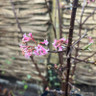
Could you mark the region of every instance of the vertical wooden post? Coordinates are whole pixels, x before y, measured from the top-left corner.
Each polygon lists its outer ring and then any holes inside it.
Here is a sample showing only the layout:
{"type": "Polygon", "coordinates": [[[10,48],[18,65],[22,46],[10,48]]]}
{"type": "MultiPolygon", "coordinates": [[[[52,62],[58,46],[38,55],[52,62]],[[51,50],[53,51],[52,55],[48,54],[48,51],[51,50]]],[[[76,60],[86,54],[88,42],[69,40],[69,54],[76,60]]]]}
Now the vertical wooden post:
{"type": "MultiPolygon", "coordinates": [[[[51,12],[52,20],[53,22],[52,23],[53,23],[56,30],[56,27],[54,23],[55,22],[55,15],[57,14],[55,12],[57,10],[55,9],[56,8],[56,0],[52,0],[52,13],[51,12]]],[[[51,43],[50,44],[49,47],[50,47],[50,50],[54,50],[52,46],[52,42],[54,42],[54,39],[57,39],[58,38],[58,33],[56,33],[57,34],[57,36],[55,36],[55,37],[57,37],[57,38],[54,38],[54,33],[52,28],[50,29],[50,33],[49,36],[50,36],[50,41],[51,43]]],[[[55,53],[50,54],[50,63],[57,64],[58,61],[58,54],[55,53]]],[[[57,23],[57,22],[56,22],[57,23]]],[[[57,31],[57,30],[56,31],[57,31]]]]}

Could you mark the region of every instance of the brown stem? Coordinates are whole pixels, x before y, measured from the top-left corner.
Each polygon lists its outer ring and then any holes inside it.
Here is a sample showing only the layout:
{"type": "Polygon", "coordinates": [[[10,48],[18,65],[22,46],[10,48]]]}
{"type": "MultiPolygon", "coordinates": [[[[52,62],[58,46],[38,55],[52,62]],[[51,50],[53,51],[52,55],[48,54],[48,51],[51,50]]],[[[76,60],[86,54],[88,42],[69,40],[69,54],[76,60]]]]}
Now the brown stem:
{"type": "MultiPolygon", "coordinates": [[[[67,54],[70,52],[70,48],[72,45],[72,43],[73,33],[75,20],[77,7],[78,5],[78,1],[80,0],[74,0],[73,5],[72,11],[70,24],[69,35],[68,41],[67,54]]],[[[69,77],[71,65],[71,54],[70,54],[67,60],[67,69],[68,67],[67,72],[67,73],[66,77],[67,75],[66,79],[66,83],[65,92],[65,96],[68,96],[68,91],[69,85],[68,87],[69,77]]]]}
{"type": "Polygon", "coordinates": [[[47,84],[47,82],[44,76],[43,77],[37,63],[35,61],[33,57],[34,56],[30,56],[31,60],[35,66],[36,69],[39,74],[38,75],[43,81],[44,84],[47,84]]]}
{"type": "Polygon", "coordinates": [[[13,0],[10,0],[10,4],[11,2],[13,12],[16,19],[16,22],[21,33],[23,34],[23,32],[18,19],[15,9],[13,2],[13,0]]]}

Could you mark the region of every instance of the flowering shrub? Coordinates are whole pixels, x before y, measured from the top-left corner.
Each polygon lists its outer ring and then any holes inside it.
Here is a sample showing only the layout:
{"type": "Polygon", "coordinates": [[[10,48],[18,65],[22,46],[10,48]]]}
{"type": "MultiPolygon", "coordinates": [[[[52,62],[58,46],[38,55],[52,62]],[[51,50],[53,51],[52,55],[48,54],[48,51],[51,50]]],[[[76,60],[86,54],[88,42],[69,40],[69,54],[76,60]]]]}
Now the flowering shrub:
{"type": "MultiPolygon", "coordinates": [[[[61,91],[64,96],[68,96],[68,94],[69,92],[72,96],[72,91],[70,91],[68,87],[69,87],[69,86],[73,88],[72,81],[72,77],[76,68],[76,64],[79,62],[91,63],[94,64],[94,62],[90,62],[86,60],[91,57],[96,53],[95,53],[88,57],[82,60],[77,57],[79,57],[78,53],[79,49],[82,50],[90,50],[90,48],[89,47],[94,43],[92,37],[88,37],[88,41],[89,41],[87,45],[83,46],[83,48],[80,48],[79,43],[80,45],[80,40],[86,36],[87,34],[87,32],[86,31],[84,35],[81,34],[81,30],[83,27],[83,26],[85,23],[89,18],[90,17],[94,14],[96,9],[89,15],[88,15],[83,22],[82,18],[84,13],[85,6],[86,6],[85,2],[87,2],[89,4],[91,2],[95,2],[95,0],[84,0],[84,5],[82,7],[82,11],[80,19],[79,28],[82,28],[80,29],[79,30],[79,34],[83,35],[78,37],[80,38],[76,41],[74,43],[72,37],[73,39],[74,26],[76,15],[76,11],[77,7],[75,6],[78,6],[78,1],[80,0],[74,0],[72,10],[70,22],[69,35],[68,40],[64,38],[62,38],[61,37],[63,37],[62,34],[62,30],[60,30],[60,34],[60,39],[58,41],[56,37],[57,37],[56,31],[54,29],[55,28],[53,23],[52,23],[54,34],[55,38],[56,38],[52,44],[55,50],[52,51],[49,49],[44,48],[50,43],[46,40],[45,40],[42,42],[37,43],[34,38],[33,39],[32,33],[27,34],[29,35],[24,34],[22,40],[22,44],[20,44],[20,47],[22,51],[22,54],[27,58],[31,57],[31,59],[33,63],[35,66],[35,67],[39,74],[38,76],[41,77],[44,83],[44,84],[48,86],[48,82],[47,81],[45,77],[43,76],[42,75],[37,63],[35,62],[33,56],[31,55],[35,55],[40,56],[48,54],[48,52],[54,52],[59,53],[58,58],[59,56],[59,65],[55,64],[54,65],[52,70],[54,69],[60,77],[61,82],[62,84],[65,88],[65,92],[63,92],[63,88],[62,86],[62,91],[61,91]],[[61,53],[66,52],[66,58],[65,56],[67,63],[64,67],[63,60],[63,54],[61,53]],[[71,59],[75,60],[74,61],[73,64],[74,62],[74,67],[72,69],[72,73],[70,76],[71,69],[70,71],[71,67],[72,63],[71,64],[71,59]],[[27,43],[30,42],[30,41],[34,43],[36,45],[32,46],[34,45],[29,46],[27,43]],[[73,50],[76,49],[76,51],[75,56],[70,55],[72,54],[72,50],[73,50]],[[66,49],[66,50],[63,49],[67,48],[66,49]],[[64,84],[65,82],[66,86],[64,84]],[[44,44],[45,46],[43,46],[44,44]],[[66,73],[65,71],[66,69],[66,73]],[[47,84],[45,83],[47,82],[47,84]]],[[[60,15],[60,8],[62,8],[62,4],[61,6],[59,0],[57,0],[58,8],[59,25],[59,28],[62,29],[62,24],[61,19],[62,19],[60,15]]],[[[48,92],[53,92],[49,90],[48,90],[48,92]]],[[[46,4],[47,8],[48,7],[47,5],[47,1],[46,4]]],[[[50,17],[51,23],[52,21],[50,17]]],[[[75,93],[73,90],[73,94],[75,93]]],[[[52,72],[50,71],[49,71],[50,73],[52,72]]],[[[52,80],[52,78],[49,79],[52,80]]],[[[56,91],[58,94],[57,90],[56,91]]],[[[46,95],[41,95],[44,96],[46,95]]],[[[81,96],[80,94],[79,96],[81,96]]]]}

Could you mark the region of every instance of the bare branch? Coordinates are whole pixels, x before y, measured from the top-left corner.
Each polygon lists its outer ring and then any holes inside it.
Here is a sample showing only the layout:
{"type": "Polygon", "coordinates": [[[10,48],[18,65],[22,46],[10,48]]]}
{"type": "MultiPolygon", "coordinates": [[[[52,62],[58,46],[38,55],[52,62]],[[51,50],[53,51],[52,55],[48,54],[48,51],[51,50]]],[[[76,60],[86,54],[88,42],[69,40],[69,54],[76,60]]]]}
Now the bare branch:
{"type": "Polygon", "coordinates": [[[44,76],[43,77],[37,63],[35,61],[33,57],[34,56],[30,56],[31,60],[35,66],[36,69],[39,74],[38,75],[43,81],[44,84],[47,84],[47,82],[44,76]]]}
{"type": "Polygon", "coordinates": [[[83,34],[85,35],[83,35],[76,41],[72,44],[72,48],[73,47],[80,41],[87,35],[87,31],[83,34]]]}
{"type": "Polygon", "coordinates": [[[23,34],[22,28],[21,27],[16,13],[14,3],[13,5],[13,0],[10,0],[10,4],[11,2],[13,12],[16,19],[16,22],[21,33],[23,34]]]}
{"type": "Polygon", "coordinates": [[[95,64],[95,62],[88,61],[79,59],[74,57],[70,57],[73,59],[80,62],[76,62],[76,65],[78,63],[83,62],[91,64],[95,64]]]}
{"type": "Polygon", "coordinates": [[[87,60],[92,57],[96,54],[96,52],[93,53],[93,54],[89,56],[82,60],[87,60]]]}
{"type": "Polygon", "coordinates": [[[82,25],[84,25],[87,20],[93,15],[94,15],[94,14],[96,10],[96,7],[91,14],[83,21],[82,25]]]}

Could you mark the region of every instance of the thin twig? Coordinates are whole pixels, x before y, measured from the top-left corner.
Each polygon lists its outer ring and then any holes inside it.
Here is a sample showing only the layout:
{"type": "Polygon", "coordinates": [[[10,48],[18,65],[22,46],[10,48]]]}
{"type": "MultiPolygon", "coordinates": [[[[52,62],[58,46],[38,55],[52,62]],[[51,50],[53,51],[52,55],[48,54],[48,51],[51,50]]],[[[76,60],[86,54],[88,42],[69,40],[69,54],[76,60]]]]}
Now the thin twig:
{"type": "Polygon", "coordinates": [[[87,16],[85,20],[83,21],[82,25],[84,25],[87,20],[93,15],[94,15],[94,14],[96,10],[96,7],[91,14],[87,16]]]}
{"type": "Polygon", "coordinates": [[[80,19],[80,24],[82,24],[82,20],[85,9],[86,4],[86,0],[84,0],[83,3],[81,14],[80,19]]]}
{"type": "Polygon", "coordinates": [[[77,61],[78,61],[80,62],[76,62],[76,64],[81,62],[90,63],[88,64],[93,64],[94,66],[95,62],[88,61],[79,59],[74,57],[70,57],[73,59],[77,61]]]}
{"type": "Polygon", "coordinates": [[[14,3],[13,5],[13,0],[10,0],[10,4],[11,2],[13,12],[16,19],[16,22],[21,33],[23,34],[22,28],[21,27],[16,13],[14,3]]]}
{"type": "Polygon", "coordinates": [[[43,77],[37,63],[35,61],[33,57],[34,56],[30,56],[31,60],[35,66],[36,69],[39,74],[38,75],[43,81],[44,84],[48,83],[47,82],[44,76],[43,77]]]}
{"type": "Polygon", "coordinates": [[[92,57],[96,54],[96,52],[93,53],[93,54],[89,56],[82,60],[87,60],[92,57]]]}
{"type": "MultiPolygon", "coordinates": [[[[87,30],[79,39],[72,44],[72,48],[73,47],[80,41],[87,35],[87,30]]],[[[78,49],[79,49],[79,48],[78,47],[78,49]]]]}

